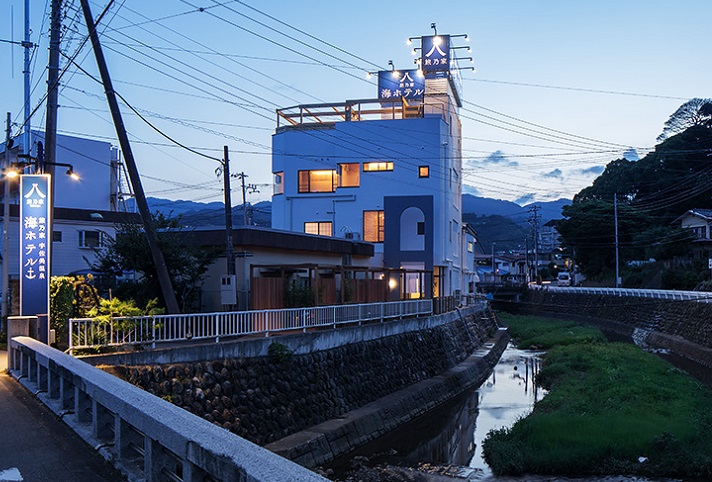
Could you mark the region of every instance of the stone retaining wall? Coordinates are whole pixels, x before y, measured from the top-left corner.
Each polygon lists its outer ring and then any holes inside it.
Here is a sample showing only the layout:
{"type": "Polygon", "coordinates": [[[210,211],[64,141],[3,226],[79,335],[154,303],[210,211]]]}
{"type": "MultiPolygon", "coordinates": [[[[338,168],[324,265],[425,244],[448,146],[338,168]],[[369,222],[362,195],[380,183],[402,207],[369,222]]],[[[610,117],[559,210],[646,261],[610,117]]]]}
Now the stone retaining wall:
{"type": "Polygon", "coordinates": [[[680,355],[708,366],[712,367],[712,304],[693,301],[665,300],[647,298],[547,291],[548,290],[528,290],[523,302],[503,304],[502,308],[523,311],[532,314],[545,314],[566,315],[573,318],[585,316],[600,325],[607,323],[619,332],[627,327],[630,332],[636,331],[644,341],[652,346],[669,349],[680,355]]]}
{"type": "Polygon", "coordinates": [[[291,353],[286,345],[274,342],[270,357],[239,358],[165,365],[120,367],[116,369],[121,376],[148,391],[260,445],[266,444],[330,419],[336,418],[405,387],[442,373],[468,357],[496,328],[493,318],[476,311],[445,324],[431,328],[299,355],[291,353]]]}

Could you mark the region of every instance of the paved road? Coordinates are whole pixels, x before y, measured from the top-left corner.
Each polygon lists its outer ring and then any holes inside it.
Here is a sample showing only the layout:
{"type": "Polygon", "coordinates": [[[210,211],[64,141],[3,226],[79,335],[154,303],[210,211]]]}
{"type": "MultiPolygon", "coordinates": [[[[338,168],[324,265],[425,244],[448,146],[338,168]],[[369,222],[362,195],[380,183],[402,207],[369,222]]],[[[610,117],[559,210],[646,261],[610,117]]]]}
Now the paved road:
{"type": "Polygon", "coordinates": [[[121,474],[117,471],[77,435],[52,412],[36,399],[5,372],[7,355],[3,350],[0,354],[0,482],[20,481],[33,482],[84,482],[117,481],[124,480],[121,474]]]}

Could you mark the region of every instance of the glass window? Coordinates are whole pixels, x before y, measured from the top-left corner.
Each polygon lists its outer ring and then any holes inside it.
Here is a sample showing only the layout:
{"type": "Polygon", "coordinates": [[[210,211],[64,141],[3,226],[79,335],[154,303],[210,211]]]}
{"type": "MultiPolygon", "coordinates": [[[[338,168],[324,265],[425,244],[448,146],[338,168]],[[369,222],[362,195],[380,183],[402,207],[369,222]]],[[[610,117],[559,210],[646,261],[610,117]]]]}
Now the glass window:
{"type": "Polygon", "coordinates": [[[312,170],[310,171],[299,171],[298,174],[299,181],[298,186],[298,193],[334,192],[335,188],[336,172],[333,170],[312,170]]]}
{"type": "Polygon", "coordinates": [[[419,177],[422,178],[428,178],[429,176],[429,166],[419,166],[419,177]]]}
{"type": "Polygon", "coordinates": [[[425,235],[425,222],[417,222],[417,234],[420,235],[425,235]]]}
{"type": "Polygon", "coordinates": [[[363,164],[363,172],[389,171],[393,171],[393,162],[368,162],[363,164]]]}
{"type": "Polygon", "coordinates": [[[338,165],[339,176],[338,185],[340,187],[360,187],[360,174],[359,163],[342,163],[338,165]]]}
{"type": "Polygon", "coordinates": [[[52,241],[55,242],[61,243],[62,241],[62,231],[53,231],[53,237],[52,241]]]}
{"type": "Polygon", "coordinates": [[[79,248],[102,248],[106,246],[105,237],[104,233],[99,231],[79,231],[79,248]]]}
{"type": "Polygon", "coordinates": [[[364,211],[363,216],[363,221],[364,227],[363,231],[364,235],[364,241],[371,242],[384,242],[384,211],[364,211]]]}
{"type": "Polygon", "coordinates": [[[469,253],[473,253],[474,251],[474,244],[472,241],[468,241],[467,246],[467,250],[469,253]]]}
{"type": "Polygon", "coordinates": [[[332,222],[304,222],[304,232],[308,234],[312,234],[324,236],[332,236],[332,222]]]}
{"type": "Polygon", "coordinates": [[[273,191],[274,195],[283,194],[284,192],[284,173],[282,172],[277,172],[275,173],[274,174],[274,187],[273,191]]]}

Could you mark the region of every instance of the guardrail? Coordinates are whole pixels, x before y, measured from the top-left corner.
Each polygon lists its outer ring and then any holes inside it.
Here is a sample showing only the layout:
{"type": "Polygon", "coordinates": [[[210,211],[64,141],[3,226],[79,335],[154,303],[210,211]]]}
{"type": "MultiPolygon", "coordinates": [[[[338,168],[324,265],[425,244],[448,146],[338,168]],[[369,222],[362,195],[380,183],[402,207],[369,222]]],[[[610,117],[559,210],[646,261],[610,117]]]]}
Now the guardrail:
{"type": "Polygon", "coordinates": [[[324,478],[290,461],[276,455],[234,434],[114,376],[28,337],[14,337],[9,342],[9,370],[14,376],[81,436],[129,476],[129,480],[161,481],[170,480],[190,482],[205,481],[268,482],[327,482],[324,478]]]}
{"type": "Polygon", "coordinates": [[[69,320],[69,351],[100,346],[130,345],[163,342],[169,342],[204,339],[213,339],[217,342],[224,337],[273,333],[330,326],[334,328],[340,325],[388,320],[433,314],[433,299],[378,303],[343,305],[289,309],[198,314],[162,315],[135,317],[117,317],[103,322],[89,318],[69,320]]]}
{"type": "Polygon", "coordinates": [[[643,289],[614,288],[598,287],[560,287],[548,285],[543,285],[529,284],[530,289],[542,290],[556,292],[591,294],[648,298],[678,300],[687,300],[708,303],[712,302],[712,292],[689,291],[669,290],[643,289]]]}

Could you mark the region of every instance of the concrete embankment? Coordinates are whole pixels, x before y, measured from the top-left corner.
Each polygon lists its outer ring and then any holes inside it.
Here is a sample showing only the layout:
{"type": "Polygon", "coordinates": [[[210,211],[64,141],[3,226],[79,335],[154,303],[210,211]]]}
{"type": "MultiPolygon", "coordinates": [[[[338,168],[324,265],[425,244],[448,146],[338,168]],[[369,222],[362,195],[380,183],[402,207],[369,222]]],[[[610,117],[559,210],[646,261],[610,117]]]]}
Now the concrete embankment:
{"type": "MultiPolygon", "coordinates": [[[[487,374],[506,344],[505,335],[499,334],[493,349],[470,360],[472,353],[483,345],[498,330],[490,311],[474,307],[432,317],[272,338],[149,353],[121,354],[90,358],[93,364],[123,362],[111,369],[131,382],[209,421],[260,445],[265,445],[323,424],[331,425],[349,441],[342,441],[322,452],[335,455],[371,439],[356,435],[358,431],[370,426],[374,433],[382,433],[444,401],[472,385],[481,372],[487,374]],[[350,426],[341,427],[342,420],[355,421],[358,417],[364,421],[350,426]],[[379,418],[382,428],[375,428],[374,416],[379,418]],[[422,391],[409,387],[424,382],[422,391]],[[466,359],[472,368],[457,366],[466,359]],[[381,410],[368,404],[391,408],[381,410]],[[396,393],[403,390],[401,399],[396,393]]],[[[306,465],[327,459],[321,453],[308,457],[304,446],[282,444],[282,451],[295,454],[306,465]]],[[[321,443],[336,440],[321,427],[323,438],[311,437],[316,442],[308,447],[317,453],[321,443]]]]}
{"type": "Polygon", "coordinates": [[[604,329],[632,337],[637,343],[668,350],[712,369],[712,304],[686,300],[670,300],[623,296],[552,291],[542,290],[529,290],[522,302],[499,302],[496,307],[509,311],[521,313],[565,317],[598,326],[604,329]]]}

